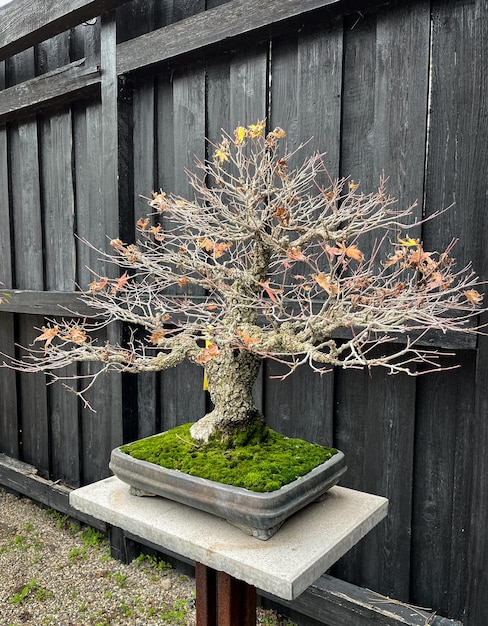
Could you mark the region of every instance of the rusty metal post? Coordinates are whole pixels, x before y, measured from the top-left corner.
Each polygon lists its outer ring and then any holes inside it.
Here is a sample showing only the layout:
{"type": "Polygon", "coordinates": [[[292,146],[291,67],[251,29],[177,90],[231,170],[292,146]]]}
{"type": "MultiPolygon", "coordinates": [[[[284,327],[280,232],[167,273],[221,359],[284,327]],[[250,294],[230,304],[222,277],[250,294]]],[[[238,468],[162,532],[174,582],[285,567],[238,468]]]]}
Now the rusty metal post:
{"type": "Polygon", "coordinates": [[[257,595],[254,587],[223,572],[218,572],[197,562],[196,567],[196,602],[197,626],[256,626],[256,613],[257,595]]]}
{"type": "Polygon", "coordinates": [[[217,626],[217,602],[216,571],[200,563],[196,562],[196,568],[195,572],[196,582],[196,616],[197,626],[217,626]]]}
{"type": "Polygon", "coordinates": [[[256,626],[256,588],[223,572],[217,572],[217,598],[218,626],[256,626]]]}

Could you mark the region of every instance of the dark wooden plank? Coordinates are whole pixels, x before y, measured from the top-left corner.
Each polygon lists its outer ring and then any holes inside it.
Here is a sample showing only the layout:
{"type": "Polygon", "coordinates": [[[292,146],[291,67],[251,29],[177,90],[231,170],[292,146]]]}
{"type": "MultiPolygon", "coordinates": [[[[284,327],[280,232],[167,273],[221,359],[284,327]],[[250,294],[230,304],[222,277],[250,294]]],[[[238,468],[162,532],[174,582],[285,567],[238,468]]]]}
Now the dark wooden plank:
{"type": "Polygon", "coordinates": [[[410,523],[415,406],[415,381],[405,376],[388,377],[383,371],[336,371],[336,392],[335,445],[345,453],[349,470],[340,483],[346,486],[388,497],[390,501],[388,518],[379,528],[374,530],[353,550],[340,561],[334,571],[339,577],[359,585],[368,587],[401,600],[408,600],[409,586],[410,523]]]}
{"type": "Polygon", "coordinates": [[[24,117],[30,116],[39,111],[84,97],[95,97],[99,91],[100,79],[100,69],[95,66],[87,67],[83,59],[71,63],[65,64],[39,77],[33,78],[11,87],[0,94],[0,123],[4,123],[10,120],[18,120],[24,117]]]}
{"type": "Polygon", "coordinates": [[[155,15],[158,9],[158,3],[152,2],[147,2],[147,0],[132,0],[131,2],[121,6],[116,10],[117,28],[117,40],[119,43],[137,37],[154,29],[155,25],[155,15]]]}
{"type": "MultiPolygon", "coordinates": [[[[10,151],[12,214],[12,221],[14,249],[15,285],[24,289],[42,290],[44,282],[42,253],[43,249],[39,161],[38,130],[36,121],[13,125],[10,130],[10,151]]],[[[43,374],[20,374],[18,378],[19,384],[18,393],[19,401],[22,459],[36,465],[45,476],[49,475],[49,429],[45,378],[43,374]]],[[[28,79],[35,74],[34,55],[33,49],[14,57],[8,64],[11,82],[28,79]]],[[[18,342],[22,345],[29,345],[37,333],[32,328],[42,326],[43,318],[35,316],[21,316],[18,321],[18,342]]]]}
{"type": "MultiPolygon", "coordinates": [[[[113,203],[108,205],[106,213],[102,199],[103,169],[104,165],[102,146],[103,123],[114,125],[114,120],[102,120],[102,107],[99,103],[79,104],[74,111],[74,138],[76,189],[75,204],[77,231],[78,235],[100,249],[107,249],[108,244],[107,237],[118,237],[118,215],[113,223],[109,223],[109,216],[113,216],[113,203]]],[[[82,469],[81,482],[85,484],[109,475],[108,463],[111,449],[122,442],[123,436],[119,409],[121,400],[119,375],[108,375],[98,381],[87,394],[87,399],[96,413],[84,406],[80,407],[82,442],[82,469]]],[[[78,241],[77,250],[77,268],[78,282],[85,287],[94,279],[88,267],[104,275],[113,269],[104,266],[98,259],[99,254],[78,241]]],[[[91,62],[100,54],[100,23],[84,31],[84,50],[86,58],[91,62]]],[[[80,373],[88,375],[96,371],[96,364],[80,366],[80,373]]],[[[112,144],[111,163],[116,159],[116,145],[112,144]]],[[[101,333],[98,340],[103,343],[107,338],[106,333],[101,333]]],[[[113,181],[114,175],[111,169],[107,174],[113,181]]],[[[107,189],[103,191],[104,197],[111,192],[107,189]]],[[[117,186],[111,190],[117,197],[117,186]]]]}
{"type": "MultiPolygon", "coordinates": [[[[469,527],[469,544],[467,553],[464,557],[469,565],[467,577],[460,581],[461,589],[465,589],[466,593],[464,600],[466,626],[475,626],[488,622],[488,606],[486,600],[488,592],[488,539],[485,530],[488,526],[488,499],[486,491],[486,477],[488,473],[488,421],[486,417],[488,413],[488,342],[486,337],[481,337],[479,344],[479,352],[476,365],[475,408],[475,417],[471,437],[472,447],[468,459],[477,459],[473,464],[473,474],[469,527]]],[[[488,233],[488,224],[484,227],[484,232],[488,233]]],[[[488,274],[488,267],[485,263],[485,270],[488,274]]]]}
{"type": "MultiPolygon", "coordinates": [[[[287,142],[290,150],[297,149],[301,142],[311,140],[303,151],[295,158],[290,167],[298,165],[307,154],[311,154],[316,150],[327,150],[327,163],[331,176],[337,176],[339,169],[342,72],[342,23],[338,22],[333,28],[309,29],[306,33],[272,42],[271,127],[280,126],[287,132],[287,142]]],[[[266,414],[270,425],[288,435],[302,438],[324,445],[333,445],[333,421],[334,375],[317,376],[303,367],[284,381],[273,380],[272,376],[280,371],[280,367],[270,363],[266,365],[265,384],[266,414]]],[[[327,184],[324,179],[318,183],[327,184]]]]}
{"type": "Polygon", "coordinates": [[[286,373],[287,369],[282,365],[271,362],[264,363],[264,412],[267,424],[272,428],[289,437],[295,437],[326,446],[333,446],[333,427],[332,429],[334,378],[334,374],[319,376],[304,367],[299,369],[284,380],[275,377],[286,373]]]}
{"type": "MultiPolygon", "coordinates": [[[[158,187],[188,197],[193,195],[184,168],[192,169],[196,157],[203,160],[205,156],[205,71],[202,64],[197,63],[191,66],[186,66],[172,70],[170,75],[162,76],[160,82],[157,105],[159,122],[157,151],[158,159],[158,187]]],[[[181,423],[197,420],[206,413],[202,368],[188,363],[184,363],[174,369],[162,372],[160,376],[160,405],[161,409],[160,428],[165,430],[181,423]]]]}
{"type": "Polygon", "coordinates": [[[49,0],[16,0],[16,1],[0,8],[0,60],[4,59],[71,28],[86,20],[93,18],[124,4],[127,0],[72,0],[68,3],[54,3],[49,0]]]}
{"type": "Polygon", "coordinates": [[[415,475],[417,479],[414,485],[412,529],[412,567],[415,574],[412,578],[411,599],[416,604],[435,606],[439,613],[461,619],[463,615],[465,599],[465,583],[469,567],[466,557],[469,539],[470,489],[473,444],[475,384],[475,353],[465,353],[457,356],[457,360],[462,359],[462,369],[423,377],[417,382],[417,407],[415,441],[415,475]]]}
{"type": "Polygon", "coordinates": [[[466,3],[445,4],[435,2],[433,10],[432,52],[433,60],[429,146],[425,192],[427,215],[450,206],[454,203],[454,207],[447,211],[437,220],[425,223],[422,236],[429,248],[443,249],[456,237],[461,238],[454,252],[459,269],[471,260],[475,271],[482,267],[486,256],[484,245],[484,216],[479,207],[485,196],[485,183],[477,178],[480,166],[486,158],[482,143],[487,131],[480,116],[486,95],[486,81],[484,70],[485,49],[483,45],[485,9],[479,5],[466,3]],[[473,135],[477,137],[477,142],[472,140],[473,135]]]}
{"type": "MultiPolygon", "coordinates": [[[[40,121],[41,179],[44,237],[45,290],[67,292],[75,290],[76,269],[75,254],[74,188],[72,154],[72,121],[70,108],[63,108],[40,121]]],[[[48,390],[51,439],[51,477],[73,486],[79,486],[80,468],[80,440],[77,400],[75,394],[70,394],[60,385],[51,385],[48,390]]],[[[70,40],[67,32],[38,46],[38,63],[43,72],[62,65],[70,61],[70,40]]],[[[71,377],[77,374],[77,365],[70,365],[58,373],[62,376],[71,377]]]]}
{"type": "MultiPolygon", "coordinates": [[[[157,189],[156,178],[157,163],[155,159],[156,141],[156,124],[155,113],[156,91],[154,78],[148,78],[135,85],[133,97],[133,140],[132,144],[134,188],[133,192],[134,220],[144,217],[150,211],[147,202],[139,196],[149,197],[152,191],[157,189]]],[[[148,436],[157,432],[159,423],[158,410],[158,375],[154,373],[142,373],[137,376],[138,437],[148,436]]]]}
{"type": "MultiPolygon", "coordinates": [[[[12,283],[12,243],[11,239],[13,235],[11,228],[9,192],[8,155],[8,139],[6,127],[0,128],[0,224],[2,224],[2,244],[0,248],[0,287],[10,287],[12,283]]],[[[15,456],[19,454],[17,402],[16,376],[14,372],[3,368],[0,372],[0,451],[15,456]]],[[[15,349],[14,324],[13,315],[6,313],[0,313],[0,344],[2,351],[13,355],[15,349]]],[[[0,95],[5,87],[5,62],[0,62],[0,95]]],[[[2,300],[9,296],[0,296],[2,300]]]]}
{"type": "Polygon", "coordinates": [[[333,26],[321,25],[321,29],[312,27],[297,35],[274,39],[272,45],[271,119],[270,127],[281,126],[287,133],[287,143],[290,150],[297,149],[301,142],[310,141],[293,163],[297,166],[306,154],[312,154],[316,149],[326,153],[326,164],[332,177],[339,176],[342,78],[343,35],[342,20],[338,20],[333,26]]]}
{"type": "Polygon", "coordinates": [[[313,11],[332,6],[337,14],[341,10],[354,11],[352,4],[359,6],[364,3],[350,3],[339,0],[269,0],[264,4],[259,0],[233,0],[224,4],[121,44],[118,48],[117,68],[119,74],[125,74],[163,62],[188,53],[196,53],[213,45],[223,43],[228,44],[235,39],[244,42],[254,33],[264,34],[262,39],[267,39],[270,33],[279,32],[280,28],[289,26],[289,20],[313,19],[313,11]]]}

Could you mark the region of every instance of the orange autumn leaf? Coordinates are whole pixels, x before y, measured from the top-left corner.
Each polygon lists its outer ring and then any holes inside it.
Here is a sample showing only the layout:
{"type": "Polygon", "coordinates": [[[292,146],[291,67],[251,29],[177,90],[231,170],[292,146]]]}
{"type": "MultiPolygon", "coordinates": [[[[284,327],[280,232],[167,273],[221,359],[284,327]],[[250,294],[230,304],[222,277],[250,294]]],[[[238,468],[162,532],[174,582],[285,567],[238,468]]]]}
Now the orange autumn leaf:
{"type": "Polygon", "coordinates": [[[125,255],[129,263],[133,264],[137,262],[139,254],[139,250],[137,246],[134,244],[130,244],[127,248],[125,252],[125,255]]]}
{"type": "Polygon", "coordinates": [[[45,341],[44,349],[47,350],[54,338],[58,335],[59,331],[59,327],[57,325],[52,327],[47,327],[43,326],[41,331],[43,331],[41,335],[34,339],[34,343],[40,341],[45,341]]]}
{"type": "Polygon", "coordinates": [[[159,331],[155,331],[150,335],[149,340],[152,343],[156,345],[164,338],[165,334],[164,332],[159,331]]]}
{"type": "Polygon", "coordinates": [[[410,252],[407,259],[411,267],[417,269],[425,274],[425,270],[430,269],[437,264],[431,259],[432,253],[425,252],[422,247],[423,246],[418,245],[417,249],[410,252]]]}
{"type": "Polygon", "coordinates": [[[222,243],[220,244],[215,244],[213,253],[215,258],[219,258],[220,257],[231,247],[232,247],[232,243],[222,243]]]}
{"type": "Polygon", "coordinates": [[[143,231],[148,227],[149,223],[149,218],[145,218],[144,220],[141,218],[137,220],[136,225],[141,231],[143,231]]]}
{"type": "Polygon", "coordinates": [[[340,253],[350,258],[360,262],[364,256],[363,252],[359,250],[357,246],[353,244],[349,246],[343,243],[339,243],[338,246],[340,253]]]}
{"type": "Polygon", "coordinates": [[[442,286],[444,281],[444,277],[442,273],[440,272],[433,272],[430,276],[428,281],[427,283],[427,287],[429,290],[437,288],[442,286]]]}
{"type": "Polygon", "coordinates": [[[164,209],[168,207],[168,200],[166,199],[166,195],[161,189],[159,193],[152,191],[153,200],[149,202],[150,206],[157,209],[160,212],[164,211],[164,209]]]}
{"type": "Polygon", "coordinates": [[[210,239],[201,237],[197,241],[198,245],[204,250],[209,253],[213,253],[214,258],[219,258],[234,244],[230,243],[216,243],[210,239]]]}
{"type": "Polygon", "coordinates": [[[271,288],[269,284],[270,283],[269,278],[267,281],[257,283],[263,288],[263,289],[268,296],[269,296],[272,301],[276,303],[277,301],[276,295],[281,294],[284,290],[271,288]]]}
{"type": "Polygon", "coordinates": [[[244,344],[244,345],[249,346],[255,343],[259,343],[261,340],[260,338],[251,336],[250,334],[246,332],[239,329],[237,331],[237,335],[241,338],[244,344]]]}
{"type": "Polygon", "coordinates": [[[332,281],[331,275],[326,275],[322,273],[317,274],[312,276],[319,286],[321,287],[331,296],[337,295],[339,291],[338,285],[332,281]]]}
{"type": "Polygon", "coordinates": [[[278,221],[281,226],[285,227],[289,226],[290,222],[290,215],[288,211],[284,208],[282,207],[277,207],[273,213],[272,212],[272,217],[277,218],[278,221]]]}
{"type": "Polygon", "coordinates": [[[362,251],[358,249],[358,248],[355,244],[351,244],[353,245],[347,247],[346,250],[346,256],[359,262],[363,260],[364,255],[362,251]]]}
{"type": "Polygon", "coordinates": [[[286,253],[288,258],[289,259],[293,261],[304,261],[307,259],[306,258],[302,252],[300,246],[295,246],[297,247],[292,247],[288,249],[286,253]]]}
{"type": "Polygon", "coordinates": [[[482,299],[483,299],[483,295],[478,292],[478,291],[474,289],[470,289],[463,292],[464,295],[468,301],[471,305],[476,306],[481,303],[482,299]]]}
{"type": "Polygon", "coordinates": [[[187,285],[188,283],[188,279],[186,276],[182,276],[178,279],[177,283],[179,287],[183,287],[187,285]]]}
{"type": "Polygon", "coordinates": [[[338,256],[342,254],[343,253],[340,248],[332,246],[330,246],[327,242],[325,245],[325,250],[329,257],[331,261],[333,260],[334,256],[338,256]]]}
{"type": "Polygon", "coordinates": [[[286,133],[285,132],[282,128],[278,127],[277,127],[267,135],[279,139],[286,137],[286,133]]]}
{"type": "Polygon", "coordinates": [[[387,268],[391,266],[404,259],[405,257],[405,251],[402,249],[396,249],[393,255],[389,255],[387,261],[383,264],[385,268],[387,268]]]}
{"type": "Polygon", "coordinates": [[[109,278],[105,277],[99,281],[93,281],[88,285],[90,293],[91,292],[96,292],[101,290],[106,286],[108,282],[108,279],[109,278]]]}
{"type": "Polygon", "coordinates": [[[78,326],[74,326],[69,329],[68,336],[69,340],[78,345],[82,345],[86,342],[87,338],[86,332],[78,326]]]}
{"type": "Polygon", "coordinates": [[[198,238],[197,243],[202,249],[208,252],[212,252],[214,248],[214,242],[207,238],[202,237],[198,238]]]}
{"type": "Polygon", "coordinates": [[[204,364],[208,362],[220,354],[220,351],[217,345],[207,342],[207,347],[201,350],[197,356],[195,360],[199,363],[204,364]]]}
{"type": "Polygon", "coordinates": [[[112,288],[112,292],[115,293],[119,290],[123,288],[128,282],[127,272],[124,272],[117,280],[115,284],[114,284],[112,288]]]}

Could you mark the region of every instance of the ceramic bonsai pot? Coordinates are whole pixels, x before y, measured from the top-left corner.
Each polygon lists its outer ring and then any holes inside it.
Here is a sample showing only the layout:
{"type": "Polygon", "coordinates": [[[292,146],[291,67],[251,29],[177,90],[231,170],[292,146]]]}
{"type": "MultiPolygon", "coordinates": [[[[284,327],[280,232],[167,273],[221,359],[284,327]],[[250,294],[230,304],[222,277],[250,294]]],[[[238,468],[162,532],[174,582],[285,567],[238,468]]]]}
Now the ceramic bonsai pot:
{"type": "Polygon", "coordinates": [[[111,453],[110,468],[119,479],[130,485],[132,495],[158,495],[210,513],[225,519],[248,534],[262,540],[267,540],[276,532],[287,518],[310,503],[321,498],[329,488],[336,484],[346,469],[344,454],[339,451],[326,462],[318,466],[307,474],[273,492],[260,493],[194,476],[159,466],[142,460],[136,459],[116,448],[111,453]]]}

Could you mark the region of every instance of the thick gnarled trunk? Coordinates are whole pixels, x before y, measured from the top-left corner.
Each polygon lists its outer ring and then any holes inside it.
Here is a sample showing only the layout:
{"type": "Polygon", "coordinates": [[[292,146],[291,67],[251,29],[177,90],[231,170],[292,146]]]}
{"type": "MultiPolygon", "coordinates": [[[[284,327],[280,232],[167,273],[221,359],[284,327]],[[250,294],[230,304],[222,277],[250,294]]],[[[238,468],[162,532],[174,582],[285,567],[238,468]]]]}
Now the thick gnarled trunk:
{"type": "Polygon", "coordinates": [[[259,372],[261,359],[245,350],[225,351],[206,364],[206,372],[210,396],[215,408],[194,424],[190,431],[193,438],[200,442],[207,442],[211,438],[216,436],[225,440],[243,431],[247,431],[258,421],[265,421],[262,415],[255,405],[252,395],[252,388],[259,372]]]}

